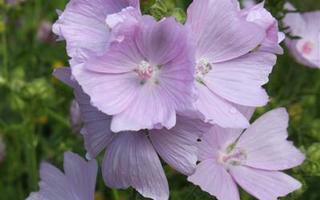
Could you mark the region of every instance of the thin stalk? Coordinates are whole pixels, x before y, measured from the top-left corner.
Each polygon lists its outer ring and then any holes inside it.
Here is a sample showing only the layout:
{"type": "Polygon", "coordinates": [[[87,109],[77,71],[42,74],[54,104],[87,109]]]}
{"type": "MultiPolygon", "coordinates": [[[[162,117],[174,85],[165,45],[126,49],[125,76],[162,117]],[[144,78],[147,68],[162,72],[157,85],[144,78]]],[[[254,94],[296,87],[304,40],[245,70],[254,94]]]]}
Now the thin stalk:
{"type": "Polygon", "coordinates": [[[112,189],[112,193],[113,197],[114,200],[119,200],[120,199],[119,196],[118,191],[116,189],[112,189]]]}
{"type": "Polygon", "coordinates": [[[8,57],[7,42],[7,38],[6,31],[5,29],[1,35],[3,36],[1,37],[2,43],[2,47],[3,63],[3,76],[6,80],[8,77],[8,57]]]}
{"type": "Polygon", "coordinates": [[[35,131],[35,127],[34,123],[30,120],[27,120],[25,126],[26,128],[27,126],[26,133],[26,139],[27,139],[25,147],[26,147],[25,151],[27,168],[28,174],[28,184],[30,191],[33,191],[37,189],[38,175],[38,171],[36,153],[36,144],[35,131]]]}

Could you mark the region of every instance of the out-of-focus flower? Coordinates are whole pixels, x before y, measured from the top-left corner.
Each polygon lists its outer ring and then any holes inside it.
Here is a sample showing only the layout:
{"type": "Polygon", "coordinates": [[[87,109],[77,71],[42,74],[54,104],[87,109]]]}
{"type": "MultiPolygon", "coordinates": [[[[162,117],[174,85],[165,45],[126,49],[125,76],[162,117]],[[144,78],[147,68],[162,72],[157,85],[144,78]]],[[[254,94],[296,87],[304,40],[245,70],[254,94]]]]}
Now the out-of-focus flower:
{"type": "Polygon", "coordinates": [[[176,112],[191,108],[193,100],[193,75],[194,71],[193,60],[193,49],[188,40],[186,29],[172,18],[166,18],[158,22],[149,16],[141,16],[136,23],[133,23],[124,30],[131,32],[122,41],[113,43],[103,55],[90,57],[84,64],[80,64],[72,67],[72,74],[82,87],[85,92],[90,96],[92,104],[105,113],[109,115],[113,115],[111,126],[112,131],[116,132],[128,130],[135,131],[143,129],[149,129],[165,127],[169,129],[176,125],[176,112]]]}
{"type": "Polygon", "coordinates": [[[10,5],[16,5],[25,1],[26,0],[5,0],[6,3],[10,5]]]}
{"type": "MultiPolygon", "coordinates": [[[[302,14],[298,13],[288,13],[284,19],[284,24],[289,27],[290,35],[300,37],[300,39],[294,39],[286,38],[286,45],[290,50],[292,54],[298,62],[304,65],[315,68],[320,68],[320,26],[319,22],[320,16],[320,11],[315,11],[311,12],[307,12],[302,14]]],[[[297,10],[290,4],[288,2],[285,6],[285,8],[291,11],[297,10]]]]}
{"type": "Polygon", "coordinates": [[[6,146],[3,140],[2,136],[0,136],[0,163],[2,163],[5,158],[6,154],[6,146]]]}
{"type": "Polygon", "coordinates": [[[234,104],[253,107],[262,106],[268,102],[268,96],[265,90],[261,86],[268,82],[268,76],[272,68],[276,61],[276,56],[268,52],[256,51],[257,47],[262,44],[266,37],[266,33],[265,29],[254,22],[250,22],[239,14],[240,10],[237,4],[230,0],[197,0],[192,3],[188,9],[188,17],[186,25],[192,32],[191,36],[197,45],[196,50],[196,62],[195,83],[198,99],[195,106],[205,117],[207,121],[217,124],[223,127],[246,127],[249,125],[248,121],[236,108],[234,104]]]}
{"type": "Polygon", "coordinates": [[[88,158],[96,157],[100,152],[106,149],[102,169],[104,180],[107,186],[114,188],[124,188],[133,187],[144,196],[150,198],[157,200],[164,200],[168,199],[169,193],[168,184],[157,153],[166,162],[175,169],[184,174],[189,175],[193,173],[196,165],[197,157],[197,140],[203,133],[208,131],[211,126],[198,119],[192,119],[178,114],[176,126],[169,130],[164,128],[160,129],[133,131],[127,131],[116,133],[111,132],[110,127],[112,118],[91,105],[89,96],[83,92],[79,84],[72,79],[70,69],[66,68],[59,68],[53,74],[59,79],[68,85],[74,88],[76,99],[80,106],[81,114],[84,122],[83,133],[85,142],[85,146],[88,152],[88,158]]]}
{"type": "Polygon", "coordinates": [[[41,42],[45,43],[46,42],[50,42],[54,41],[54,36],[52,30],[52,23],[48,21],[42,21],[39,26],[38,28],[37,35],[37,39],[41,42]]]}
{"type": "Polygon", "coordinates": [[[124,8],[131,6],[135,8],[139,8],[139,0],[89,0],[70,0],[63,12],[59,11],[59,19],[53,24],[53,32],[62,38],[66,40],[68,55],[79,62],[89,54],[93,53],[100,54],[105,51],[109,44],[110,29],[106,25],[105,21],[108,15],[120,12],[124,8]]]}
{"type": "Polygon", "coordinates": [[[244,8],[249,8],[254,6],[255,4],[256,6],[256,1],[254,0],[243,0],[243,2],[242,3],[244,8]]]}
{"type": "Polygon", "coordinates": [[[283,50],[279,43],[283,41],[285,37],[283,33],[279,32],[278,23],[276,19],[271,15],[271,13],[264,8],[264,2],[261,3],[250,7],[249,7],[240,11],[242,16],[246,18],[247,21],[252,22],[264,29],[266,34],[264,39],[257,49],[257,50],[271,52],[271,53],[282,54],[283,50]]]}
{"type": "Polygon", "coordinates": [[[64,173],[55,167],[47,163],[41,163],[40,174],[41,180],[39,184],[40,190],[37,192],[31,193],[27,200],[94,200],[94,195],[96,182],[97,170],[98,169],[96,161],[92,160],[88,162],[83,159],[79,156],[71,152],[66,152],[64,155],[64,173]]]}
{"type": "Polygon", "coordinates": [[[73,100],[70,107],[70,121],[72,129],[74,133],[79,133],[81,129],[83,124],[81,116],[80,108],[78,102],[75,100],[73,100]]]}
{"type": "Polygon", "coordinates": [[[199,146],[199,157],[201,162],[198,165],[195,173],[187,179],[200,187],[204,190],[215,196],[220,200],[240,200],[239,193],[236,183],[240,185],[243,189],[258,199],[264,200],[269,199],[275,200],[301,187],[300,182],[280,171],[289,169],[299,165],[303,162],[304,156],[291,142],[287,140],[288,115],[285,109],[280,108],[271,111],[265,114],[258,119],[247,129],[242,134],[242,131],[231,129],[223,129],[215,126],[210,133],[205,134],[199,146]]]}

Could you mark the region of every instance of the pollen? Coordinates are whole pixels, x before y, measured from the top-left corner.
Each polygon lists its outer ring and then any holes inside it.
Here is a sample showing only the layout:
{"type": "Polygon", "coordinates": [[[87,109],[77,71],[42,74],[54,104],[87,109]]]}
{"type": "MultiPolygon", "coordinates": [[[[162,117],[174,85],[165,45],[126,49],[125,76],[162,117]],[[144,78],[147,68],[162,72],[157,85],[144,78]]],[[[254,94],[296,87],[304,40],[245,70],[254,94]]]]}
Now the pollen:
{"type": "Polygon", "coordinates": [[[209,73],[212,69],[212,65],[210,63],[208,59],[204,58],[203,58],[198,61],[200,62],[197,62],[196,67],[196,73],[195,71],[196,80],[199,82],[203,82],[203,79],[205,75],[209,73]]]}
{"type": "Polygon", "coordinates": [[[236,166],[240,165],[244,163],[247,157],[245,151],[235,148],[237,149],[234,149],[230,152],[228,153],[224,152],[220,152],[218,159],[219,163],[220,163],[226,166],[227,167],[232,166],[236,166]]]}

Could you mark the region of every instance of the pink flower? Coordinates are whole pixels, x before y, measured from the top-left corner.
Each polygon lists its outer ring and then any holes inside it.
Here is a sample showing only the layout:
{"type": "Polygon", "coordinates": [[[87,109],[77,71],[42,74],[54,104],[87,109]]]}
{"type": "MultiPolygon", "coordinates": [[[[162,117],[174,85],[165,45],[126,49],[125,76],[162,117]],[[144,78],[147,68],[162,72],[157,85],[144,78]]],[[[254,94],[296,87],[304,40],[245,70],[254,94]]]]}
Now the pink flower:
{"type": "Polygon", "coordinates": [[[71,152],[66,152],[64,155],[64,174],[58,169],[50,164],[44,163],[41,164],[40,173],[41,180],[39,184],[40,189],[39,192],[35,192],[30,194],[30,196],[25,200],[94,200],[94,196],[96,181],[97,169],[97,164],[95,160],[90,161],[88,162],[83,159],[77,155],[71,152]]]}
{"type": "Polygon", "coordinates": [[[266,32],[264,28],[253,22],[249,22],[241,15],[238,6],[231,0],[195,0],[188,9],[188,17],[186,25],[192,32],[191,37],[196,45],[196,64],[195,83],[198,99],[194,106],[205,116],[206,121],[225,127],[247,127],[249,124],[247,119],[235,108],[234,104],[255,107],[265,105],[268,101],[268,96],[265,90],[261,86],[268,82],[268,76],[272,68],[276,61],[276,56],[271,53],[263,51],[255,51],[259,47],[266,38],[266,32]]]}
{"type": "Polygon", "coordinates": [[[240,11],[241,15],[246,18],[247,21],[252,22],[256,24],[265,30],[266,34],[265,38],[260,45],[259,48],[260,51],[265,51],[273,53],[282,54],[283,50],[279,44],[281,42],[284,40],[284,34],[278,30],[278,23],[276,19],[264,8],[264,2],[261,3],[250,7],[249,7],[240,11]]]}
{"type": "Polygon", "coordinates": [[[82,131],[84,137],[86,150],[88,151],[87,157],[91,158],[95,157],[106,148],[106,151],[102,166],[102,172],[106,185],[113,188],[124,188],[133,187],[145,197],[157,200],[166,200],[169,196],[169,190],[167,180],[160,161],[159,156],[168,164],[178,171],[186,175],[192,174],[195,169],[197,158],[197,140],[203,133],[208,131],[211,126],[202,122],[201,120],[195,119],[181,115],[177,115],[177,122],[175,127],[169,130],[164,128],[160,129],[133,131],[127,131],[114,133],[109,129],[112,122],[112,117],[103,113],[90,104],[90,97],[82,91],[80,86],[71,76],[70,68],[60,68],[53,73],[57,78],[73,88],[78,103],[79,103],[81,114],[84,124],[82,131]]]}
{"type": "MultiPolygon", "coordinates": [[[[320,68],[320,27],[319,23],[320,15],[320,11],[315,11],[311,12],[307,12],[302,14],[298,13],[288,13],[284,20],[285,25],[289,27],[289,30],[292,36],[297,36],[301,39],[294,39],[286,38],[286,44],[290,50],[292,54],[298,62],[304,65],[315,68],[320,68]]],[[[295,11],[295,8],[291,4],[287,3],[285,6],[288,10],[295,11]]]]}
{"type": "MultiPolygon", "coordinates": [[[[176,122],[176,112],[191,108],[193,100],[193,72],[194,74],[192,48],[189,44],[185,27],[178,23],[172,18],[167,18],[157,22],[149,16],[141,16],[131,23],[122,23],[118,15],[115,20],[109,21],[107,16],[107,23],[117,31],[115,38],[117,38],[101,56],[91,56],[82,64],[72,66],[72,73],[74,77],[79,83],[85,92],[90,96],[92,104],[105,114],[112,115],[111,127],[112,131],[117,132],[127,130],[135,131],[143,129],[149,129],[165,127],[169,129],[175,126],[176,122]]],[[[129,11],[123,10],[123,14],[129,11]]]]}
{"type": "Polygon", "coordinates": [[[131,6],[139,9],[139,0],[70,0],[63,12],[59,11],[58,10],[59,18],[53,26],[53,32],[66,40],[67,48],[67,52],[70,57],[74,59],[81,59],[82,54],[87,54],[91,53],[100,54],[105,51],[109,44],[110,30],[105,21],[108,15],[120,12],[124,8],[131,6]]]}
{"type": "Polygon", "coordinates": [[[297,180],[279,171],[289,169],[299,165],[303,162],[304,156],[291,142],[287,140],[288,115],[285,109],[281,108],[270,111],[262,116],[243,132],[235,129],[224,129],[217,127],[213,128],[211,132],[205,134],[199,148],[199,157],[201,162],[197,167],[196,172],[187,179],[195,184],[200,186],[203,190],[215,196],[220,200],[239,200],[239,193],[236,184],[240,185],[243,189],[258,199],[263,200],[276,200],[301,187],[301,185],[297,180]]]}

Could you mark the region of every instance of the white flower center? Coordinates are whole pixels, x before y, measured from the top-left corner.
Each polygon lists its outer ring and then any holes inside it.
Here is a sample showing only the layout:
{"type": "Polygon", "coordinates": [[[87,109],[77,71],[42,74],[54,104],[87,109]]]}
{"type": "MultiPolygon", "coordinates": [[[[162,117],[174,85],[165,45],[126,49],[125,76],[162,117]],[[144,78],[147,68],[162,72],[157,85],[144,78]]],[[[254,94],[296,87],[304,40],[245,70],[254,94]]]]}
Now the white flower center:
{"type": "Polygon", "coordinates": [[[155,67],[154,67],[148,62],[144,60],[143,61],[142,60],[138,66],[138,68],[134,71],[136,71],[138,75],[141,80],[142,85],[143,84],[148,81],[151,80],[155,83],[158,83],[157,77],[156,77],[160,68],[159,66],[155,67]]]}
{"type": "Polygon", "coordinates": [[[204,58],[202,58],[197,62],[195,72],[196,80],[199,82],[203,82],[203,80],[204,76],[212,70],[212,66],[208,59],[204,58]]]}
{"type": "Polygon", "coordinates": [[[231,150],[231,152],[220,152],[219,155],[218,159],[219,163],[223,164],[224,166],[228,168],[230,166],[235,166],[242,165],[245,161],[247,157],[247,156],[244,150],[236,148],[236,149],[231,150]]]}

